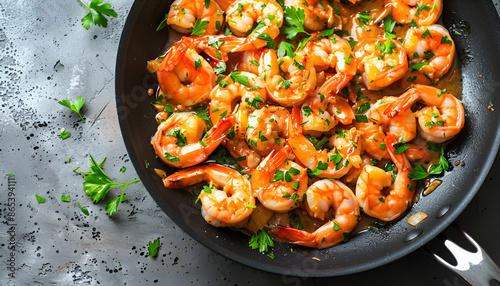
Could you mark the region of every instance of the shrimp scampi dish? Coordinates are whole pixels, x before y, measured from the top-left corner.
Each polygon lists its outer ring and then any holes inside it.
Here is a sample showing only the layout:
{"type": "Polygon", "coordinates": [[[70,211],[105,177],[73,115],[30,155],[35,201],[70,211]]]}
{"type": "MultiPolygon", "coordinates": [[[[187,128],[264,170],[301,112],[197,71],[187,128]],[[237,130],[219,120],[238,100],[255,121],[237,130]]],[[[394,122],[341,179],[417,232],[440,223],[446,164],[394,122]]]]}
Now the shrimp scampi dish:
{"type": "Polygon", "coordinates": [[[193,201],[201,210],[201,215],[211,226],[230,228],[251,236],[264,235],[279,242],[321,249],[344,243],[359,233],[377,231],[378,227],[398,222],[418,208],[418,200],[431,198],[425,189],[451,168],[446,158],[446,144],[459,134],[465,123],[465,113],[461,98],[462,87],[452,34],[443,26],[437,23],[444,8],[442,0],[327,0],[230,0],[174,0],[163,26],[168,26],[169,43],[174,43],[165,54],[148,62],[147,69],[156,74],[159,84],[153,104],[158,128],[151,140],[156,155],[163,163],[178,170],[162,177],[166,191],[189,190],[195,194],[193,201]]]}

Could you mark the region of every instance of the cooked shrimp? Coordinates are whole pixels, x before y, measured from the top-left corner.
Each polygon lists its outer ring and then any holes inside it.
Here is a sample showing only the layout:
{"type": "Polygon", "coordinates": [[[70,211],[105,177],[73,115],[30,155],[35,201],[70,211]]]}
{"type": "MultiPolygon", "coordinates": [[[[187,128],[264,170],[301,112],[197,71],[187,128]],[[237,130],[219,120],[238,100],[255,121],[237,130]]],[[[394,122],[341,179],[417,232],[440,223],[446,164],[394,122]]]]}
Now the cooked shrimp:
{"type": "Polygon", "coordinates": [[[335,19],[334,16],[335,12],[329,2],[325,0],[284,0],[285,7],[293,7],[297,9],[302,9],[305,15],[304,20],[304,27],[309,30],[314,31],[319,31],[331,28],[334,24],[335,19]]]}
{"type": "Polygon", "coordinates": [[[338,95],[334,95],[329,97],[331,103],[328,107],[327,111],[328,110],[330,114],[334,114],[336,118],[340,123],[344,125],[348,125],[352,123],[355,118],[355,113],[348,101],[344,96],[338,95]]]}
{"type": "Polygon", "coordinates": [[[407,33],[404,44],[404,48],[409,57],[410,66],[422,66],[418,68],[419,72],[424,73],[436,82],[445,74],[446,74],[452,65],[455,52],[455,45],[448,31],[443,26],[435,24],[430,26],[421,26],[418,28],[410,28],[407,33]]]}
{"type": "Polygon", "coordinates": [[[228,8],[226,12],[226,21],[233,34],[239,37],[246,37],[247,42],[252,43],[256,49],[267,46],[267,41],[259,38],[260,35],[266,34],[273,39],[277,37],[280,33],[279,29],[283,23],[283,9],[275,0],[235,0],[228,8]]]}
{"type": "Polygon", "coordinates": [[[275,101],[284,106],[291,106],[302,103],[311,91],[313,91],[316,85],[316,72],[313,64],[309,56],[305,52],[296,53],[294,59],[288,56],[278,59],[276,51],[271,49],[267,49],[262,56],[259,69],[264,78],[264,82],[266,86],[269,96],[275,101]]]}
{"type": "Polygon", "coordinates": [[[386,8],[391,10],[391,14],[396,21],[401,24],[408,24],[414,21],[418,26],[425,25],[431,25],[435,23],[439,18],[441,14],[443,7],[443,0],[384,0],[386,8]]]}
{"type": "Polygon", "coordinates": [[[356,45],[354,51],[358,65],[358,69],[363,75],[363,80],[366,86],[370,90],[379,90],[390,85],[404,76],[408,68],[407,54],[399,41],[390,39],[373,38],[371,39],[366,39],[356,45]]]}
{"type": "Polygon", "coordinates": [[[463,105],[457,98],[443,90],[438,89],[430,86],[419,85],[415,85],[396,100],[390,104],[384,113],[391,117],[410,108],[416,101],[423,100],[425,107],[415,113],[419,124],[419,134],[424,139],[436,143],[441,143],[450,139],[457,135],[463,127],[465,122],[463,105]]]}
{"type": "Polygon", "coordinates": [[[304,134],[311,135],[315,137],[319,136],[323,133],[330,131],[337,124],[337,120],[333,113],[329,109],[331,102],[330,98],[322,94],[315,92],[307,97],[303,103],[301,107],[301,122],[304,134]]]}
{"type": "Polygon", "coordinates": [[[190,32],[199,18],[199,22],[207,22],[206,34],[216,34],[220,29],[224,20],[223,15],[223,11],[215,1],[211,0],[175,0],[171,6],[168,15],[167,24],[177,31],[184,34],[190,33],[190,32]]]}
{"type": "MultiPolygon", "coordinates": [[[[161,90],[166,97],[172,99],[177,103],[186,106],[192,106],[203,102],[209,99],[210,92],[215,85],[216,78],[213,69],[207,61],[194,50],[188,48],[184,53],[180,53],[180,59],[174,59],[179,62],[172,68],[170,61],[172,57],[170,56],[165,57],[157,73],[158,82],[161,90]]],[[[170,51],[175,53],[181,49],[170,51]]]]}
{"type": "Polygon", "coordinates": [[[216,164],[207,164],[209,165],[197,166],[179,171],[163,179],[165,187],[173,189],[184,188],[203,182],[209,182],[209,187],[205,187],[200,193],[199,198],[202,204],[202,215],[207,222],[216,227],[223,227],[227,226],[240,227],[244,226],[248,218],[251,214],[255,205],[255,200],[251,192],[251,185],[249,180],[237,171],[228,167],[216,164]],[[222,186],[222,191],[216,188],[222,186]]]}
{"type": "Polygon", "coordinates": [[[400,112],[395,116],[391,118],[384,114],[387,109],[389,105],[397,100],[397,97],[386,96],[374,104],[367,113],[368,119],[374,122],[378,125],[382,127],[382,131],[385,133],[390,133],[396,138],[398,142],[408,142],[412,140],[416,137],[416,119],[413,113],[409,110],[404,111],[400,112]]]}
{"type": "Polygon", "coordinates": [[[285,141],[289,136],[290,124],[290,114],[285,108],[276,106],[265,106],[257,110],[256,110],[249,116],[248,125],[246,129],[246,139],[251,149],[256,151],[263,156],[267,155],[274,149],[284,145],[285,141]]]}
{"type": "Polygon", "coordinates": [[[323,149],[317,150],[314,144],[303,135],[300,127],[297,123],[297,119],[300,115],[300,109],[296,106],[293,111],[294,130],[293,131],[294,135],[287,141],[289,145],[293,147],[293,151],[299,161],[306,167],[312,170],[318,176],[324,178],[339,178],[346,174],[353,165],[358,166],[361,162],[360,154],[362,147],[359,133],[355,127],[346,132],[342,131],[332,136],[329,141],[332,150],[323,149]]]}
{"type": "Polygon", "coordinates": [[[264,105],[264,103],[267,99],[267,93],[263,82],[254,74],[246,72],[233,72],[223,80],[224,86],[219,85],[214,88],[211,93],[211,99],[209,107],[211,122],[215,124],[227,115],[232,113],[237,102],[241,101],[235,115],[236,117],[236,124],[231,134],[227,136],[227,143],[224,144],[234,158],[238,159],[237,163],[246,170],[256,168],[261,158],[259,154],[249,148],[245,141],[246,128],[248,125],[248,116],[253,111],[264,105]]]}
{"type": "MultiPolygon", "coordinates": [[[[211,99],[209,107],[211,122],[214,124],[229,114],[233,112],[235,104],[241,99],[241,103],[238,109],[244,115],[248,115],[262,104],[267,101],[267,93],[263,82],[254,74],[247,72],[241,72],[237,71],[232,73],[222,80],[223,86],[217,85],[211,92],[210,97],[211,99]]],[[[242,128],[246,129],[246,123],[242,128]]]]}
{"type": "Polygon", "coordinates": [[[384,132],[382,127],[374,122],[368,121],[370,122],[356,122],[355,126],[359,132],[361,137],[363,141],[363,147],[366,152],[373,157],[378,160],[385,159],[390,159],[386,149],[384,141],[386,136],[384,132]]]}
{"type": "Polygon", "coordinates": [[[367,215],[371,216],[384,221],[391,221],[402,215],[412,203],[414,195],[415,182],[409,179],[408,175],[411,173],[411,166],[404,154],[394,154],[396,149],[393,145],[397,141],[389,134],[386,139],[386,145],[392,160],[398,169],[398,172],[394,181],[392,177],[392,172],[387,172],[377,167],[366,165],[363,169],[358,179],[356,187],[356,195],[359,205],[367,215]],[[388,187],[388,190],[383,189],[388,187]]]}
{"type": "Polygon", "coordinates": [[[357,224],[360,218],[359,211],[359,206],[355,196],[349,188],[341,182],[336,180],[332,181],[325,179],[316,182],[307,189],[307,199],[308,205],[315,217],[322,219],[330,207],[334,209],[335,213],[335,218],[327,222],[315,231],[311,233],[305,231],[292,228],[279,226],[271,230],[274,235],[291,243],[310,247],[321,248],[319,249],[330,247],[339,243],[346,239],[357,224]]]}
{"type": "Polygon", "coordinates": [[[263,49],[253,49],[255,50],[251,50],[243,52],[242,55],[241,61],[239,61],[236,67],[237,70],[239,70],[248,72],[259,75],[259,71],[260,61],[262,55],[264,51],[263,49]]]}
{"type": "Polygon", "coordinates": [[[261,163],[258,168],[253,171],[251,179],[253,195],[257,197],[263,206],[273,211],[281,213],[290,211],[298,207],[304,199],[304,195],[307,188],[308,179],[306,169],[291,161],[287,160],[288,156],[291,152],[291,147],[287,146],[276,152],[271,152],[261,163]]]}
{"type": "Polygon", "coordinates": [[[200,163],[206,159],[217,147],[222,141],[231,127],[235,124],[235,118],[233,115],[227,116],[216,124],[207,132],[206,137],[202,137],[207,130],[206,122],[193,113],[177,113],[161,123],[152,139],[152,144],[158,157],[169,166],[181,168],[189,167],[200,163]]]}
{"type": "Polygon", "coordinates": [[[354,111],[348,102],[343,96],[335,95],[326,96],[316,91],[314,94],[309,95],[303,103],[301,109],[301,122],[303,133],[309,135],[316,137],[320,136],[321,134],[329,131],[336,126],[337,122],[347,125],[351,124],[355,117],[354,111]]]}
{"type": "Polygon", "coordinates": [[[321,33],[317,32],[312,35],[310,40],[306,45],[304,49],[310,56],[316,71],[322,71],[335,68],[337,73],[323,84],[320,89],[319,92],[326,95],[339,93],[353,77],[357,71],[357,63],[348,41],[335,34],[325,37],[320,37],[321,33]]]}

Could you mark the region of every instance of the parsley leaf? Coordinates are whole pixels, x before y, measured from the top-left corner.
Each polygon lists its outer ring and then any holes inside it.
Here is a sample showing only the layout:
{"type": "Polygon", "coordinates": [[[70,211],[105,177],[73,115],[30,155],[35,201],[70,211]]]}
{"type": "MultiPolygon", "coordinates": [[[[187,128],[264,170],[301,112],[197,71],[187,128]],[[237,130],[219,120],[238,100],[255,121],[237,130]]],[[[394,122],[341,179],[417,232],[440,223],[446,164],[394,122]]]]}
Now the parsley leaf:
{"type": "Polygon", "coordinates": [[[427,62],[422,62],[424,63],[415,64],[410,66],[409,68],[413,69],[418,70],[425,66],[429,65],[429,63],[427,62]]]}
{"type": "Polygon", "coordinates": [[[44,203],[46,200],[46,199],[40,196],[36,195],[35,194],[37,202],[40,204],[44,203]]]}
{"type": "Polygon", "coordinates": [[[272,236],[265,230],[262,229],[254,233],[250,239],[249,246],[253,249],[259,249],[259,251],[264,253],[269,251],[269,247],[273,247],[274,245],[274,241],[273,243],[272,236]]]}
{"type": "Polygon", "coordinates": [[[408,176],[411,180],[420,180],[428,177],[429,174],[428,173],[422,165],[418,165],[415,169],[414,168],[408,176]]]}
{"type": "Polygon", "coordinates": [[[82,116],[80,112],[81,108],[82,108],[86,101],[86,99],[84,99],[80,96],[78,96],[72,103],[68,100],[67,99],[60,101],[58,101],[58,103],[72,110],[77,113],[80,117],[83,123],[85,123],[85,119],[82,116]]]}
{"type": "MultiPolygon", "coordinates": [[[[429,168],[429,172],[428,173],[422,165],[418,165],[408,176],[411,180],[418,180],[426,178],[430,175],[436,175],[440,174],[444,171],[449,169],[449,163],[445,157],[444,156],[444,146],[440,146],[440,156],[439,163],[433,165],[429,168]]],[[[433,152],[437,149],[435,145],[429,145],[427,146],[432,146],[433,152]]]]}
{"type": "MultiPolygon", "coordinates": [[[[383,21],[385,30],[385,34],[386,38],[396,38],[396,34],[393,31],[396,24],[397,23],[393,18],[392,14],[389,14],[383,21]]],[[[392,10],[392,6],[390,9],[392,10]]]]}
{"type": "Polygon", "coordinates": [[[109,201],[106,205],[106,210],[110,216],[116,210],[118,203],[128,200],[123,196],[126,187],[129,185],[139,181],[140,179],[125,183],[121,182],[116,182],[111,179],[107,174],[105,174],[101,167],[102,164],[106,158],[105,157],[101,163],[97,164],[93,157],[89,154],[91,161],[91,165],[89,168],[89,172],[78,171],[85,175],[85,181],[83,184],[85,192],[88,196],[90,196],[93,202],[96,203],[105,198],[106,195],[110,189],[115,188],[124,187],[121,196],[118,198],[119,202],[112,202],[108,207],[109,201]],[[114,203],[116,206],[113,206],[114,203]]]}
{"type": "Polygon", "coordinates": [[[369,101],[367,101],[360,105],[360,106],[355,112],[355,114],[359,114],[358,115],[363,113],[369,109],[370,109],[371,106],[369,101]]]}
{"type": "Polygon", "coordinates": [[[71,137],[71,133],[65,131],[67,130],[65,128],[61,128],[61,132],[60,135],[63,140],[67,139],[67,138],[71,137]]]}
{"type": "Polygon", "coordinates": [[[372,11],[366,11],[362,12],[359,12],[357,15],[358,20],[359,18],[359,26],[362,27],[368,24],[368,22],[372,20],[372,16],[371,18],[370,13],[372,11]]]}
{"type": "Polygon", "coordinates": [[[451,45],[454,43],[447,37],[449,36],[445,36],[441,38],[441,43],[443,44],[447,44],[451,45]]]}
{"type": "Polygon", "coordinates": [[[105,209],[108,214],[108,216],[110,216],[117,211],[118,204],[121,202],[125,202],[128,201],[128,198],[124,196],[124,191],[125,193],[126,185],[123,189],[121,194],[120,197],[113,199],[107,202],[105,206],[105,209]]]}
{"type": "Polygon", "coordinates": [[[156,31],[157,32],[167,27],[168,14],[169,13],[165,14],[164,20],[157,26],[156,31]]]}
{"type": "Polygon", "coordinates": [[[406,144],[400,143],[396,143],[398,144],[394,144],[393,147],[397,149],[394,152],[395,155],[401,154],[402,153],[409,149],[410,149],[410,147],[405,145],[406,144]]]}
{"type": "Polygon", "coordinates": [[[174,128],[176,129],[171,129],[166,133],[164,134],[167,135],[172,136],[176,138],[176,144],[180,147],[187,145],[186,139],[185,135],[181,132],[180,128],[174,128]]]}
{"type": "Polygon", "coordinates": [[[233,81],[234,82],[238,82],[244,85],[245,86],[250,87],[250,83],[248,81],[248,77],[245,75],[240,75],[241,73],[241,71],[233,71],[230,75],[230,76],[233,81]]]}
{"type": "Polygon", "coordinates": [[[85,29],[88,30],[92,24],[104,27],[107,27],[108,20],[106,16],[118,17],[118,13],[111,8],[111,4],[107,3],[101,4],[104,0],[92,0],[90,5],[86,5],[82,0],[79,0],[90,12],[81,19],[82,24],[85,29]]]}
{"type": "Polygon", "coordinates": [[[388,40],[385,41],[383,45],[379,42],[377,43],[376,48],[378,48],[382,53],[382,55],[378,57],[381,59],[387,54],[393,54],[393,52],[397,52],[397,47],[395,43],[388,39],[388,40]]]}
{"type": "Polygon", "coordinates": [[[265,33],[258,35],[257,38],[263,40],[267,42],[266,48],[272,49],[274,50],[278,49],[278,47],[274,41],[274,40],[269,34],[265,33]]]}
{"type": "Polygon", "coordinates": [[[151,257],[157,257],[158,255],[158,251],[160,246],[160,242],[159,239],[155,239],[154,241],[150,241],[148,244],[148,255],[151,257]]]}
{"type": "Polygon", "coordinates": [[[79,202],[79,201],[77,202],[79,207],[83,213],[87,216],[89,215],[89,211],[87,209],[83,208],[79,202]]]}
{"type": "Polygon", "coordinates": [[[286,38],[290,40],[294,40],[298,33],[304,33],[310,35],[304,28],[305,14],[304,9],[296,8],[292,6],[287,6],[284,8],[285,24],[282,29],[282,33],[287,34],[286,38]]]}
{"type": "Polygon", "coordinates": [[[71,197],[69,195],[67,196],[62,195],[61,197],[61,201],[65,202],[69,202],[71,201],[71,197]]]}
{"type": "Polygon", "coordinates": [[[194,28],[188,28],[188,30],[192,30],[191,35],[194,36],[201,36],[205,34],[206,32],[205,28],[208,26],[209,22],[210,21],[201,21],[201,18],[198,18],[195,23],[193,27],[194,28]]]}
{"type": "Polygon", "coordinates": [[[294,45],[290,43],[283,41],[282,41],[279,46],[277,52],[277,54],[278,58],[282,58],[286,55],[291,58],[293,58],[295,57],[295,53],[293,51],[294,45]]]}

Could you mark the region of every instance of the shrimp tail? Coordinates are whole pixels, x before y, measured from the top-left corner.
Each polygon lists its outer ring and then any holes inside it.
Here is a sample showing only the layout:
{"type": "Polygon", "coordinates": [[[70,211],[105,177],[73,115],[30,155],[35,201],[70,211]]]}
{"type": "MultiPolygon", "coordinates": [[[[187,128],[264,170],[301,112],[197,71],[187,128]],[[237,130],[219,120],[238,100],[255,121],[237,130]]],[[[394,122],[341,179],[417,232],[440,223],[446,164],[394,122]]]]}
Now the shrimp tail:
{"type": "Polygon", "coordinates": [[[184,169],[173,174],[163,179],[164,186],[168,188],[173,189],[185,188],[207,180],[207,164],[202,166],[198,166],[184,169]]]}
{"type": "Polygon", "coordinates": [[[431,152],[425,146],[416,144],[406,144],[406,146],[411,147],[406,151],[404,152],[408,159],[414,161],[419,161],[419,160],[423,161],[427,161],[431,159],[429,152],[431,152]]]}
{"type": "Polygon", "coordinates": [[[232,114],[225,117],[221,120],[216,123],[207,133],[207,137],[202,140],[205,145],[205,149],[213,151],[219,146],[222,141],[226,136],[232,126],[233,127],[236,123],[236,117],[232,114]]]}
{"type": "Polygon", "coordinates": [[[355,113],[354,111],[347,100],[344,96],[337,95],[333,95],[332,97],[331,95],[331,100],[332,108],[333,106],[336,110],[334,114],[338,121],[344,125],[348,125],[352,123],[355,118],[355,113]]]}
{"type": "Polygon", "coordinates": [[[193,39],[190,37],[184,37],[172,47],[164,58],[160,67],[158,71],[172,71],[180,62],[184,56],[187,51],[192,47],[193,43],[193,39]]]}
{"type": "Polygon", "coordinates": [[[337,74],[329,79],[320,87],[319,92],[320,93],[327,95],[333,94],[339,94],[339,93],[347,84],[353,77],[353,76],[343,73],[337,73],[337,74]]]}
{"type": "Polygon", "coordinates": [[[230,36],[223,38],[224,42],[220,47],[220,51],[222,54],[226,54],[230,53],[247,51],[254,50],[255,48],[254,44],[252,42],[245,38],[240,38],[233,36],[230,36]]]}
{"type": "Polygon", "coordinates": [[[392,145],[397,143],[395,138],[390,134],[387,134],[387,136],[385,140],[387,149],[392,161],[395,163],[397,168],[402,171],[411,170],[411,166],[408,159],[407,158],[404,154],[405,153],[395,154],[396,148],[392,145]]]}
{"type": "Polygon", "coordinates": [[[281,239],[282,239],[294,244],[310,247],[316,247],[315,236],[314,234],[293,228],[287,227],[278,226],[270,230],[270,232],[281,239]]]}
{"type": "Polygon", "coordinates": [[[412,106],[415,102],[421,98],[421,96],[417,89],[413,88],[411,88],[406,92],[399,97],[394,101],[388,105],[386,109],[383,113],[390,118],[392,118],[396,116],[399,112],[402,112],[406,110],[412,106]]]}
{"type": "Polygon", "coordinates": [[[272,173],[273,172],[287,159],[289,155],[292,151],[292,146],[288,145],[276,152],[274,150],[268,155],[265,167],[264,168],[268,173],[272,173]]]}
{"type": "Polygon", "coordinates": [[[202,182],[212,181],[213,182],[220,185],[225,185],[230,181],[232,177],[239,175],[239,172],[233,169],[219,164],[209,163],[208,165],[196,166],[184,169],[177,172],[163,179],[164,186],[171,189],[175,189],[184,188],[195,185],[202,182]]]}

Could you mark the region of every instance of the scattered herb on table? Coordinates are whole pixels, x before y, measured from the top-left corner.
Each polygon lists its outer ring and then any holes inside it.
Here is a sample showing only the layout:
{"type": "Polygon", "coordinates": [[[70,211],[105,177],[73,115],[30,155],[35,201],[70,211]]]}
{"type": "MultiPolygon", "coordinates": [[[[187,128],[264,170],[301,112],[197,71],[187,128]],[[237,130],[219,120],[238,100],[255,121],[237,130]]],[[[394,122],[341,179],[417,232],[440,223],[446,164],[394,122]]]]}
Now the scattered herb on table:
{"type": "Polygon", "coordinates": [[[108,19],[105,17],[108,16],[117,17],[118,15],[116,11],[112,9],[111,4],[107,3],[101,4],[104,0],[92,0],[89,5],[85,4],[82,0],[78,0],[89,10],[89,13],[84,16],[81,20],[83,26],[87,31],[92,24],[103,27],[107,27],[108,19]]]}
{"type": "Polygon", "coordinates": [[[85,120],[82,116],[80,112],[81,108],[82,108],[86,101],[86,99],[84,99],[80,96],[78,96],[72,103],[68,100],[67,99],[60,101],[58,101],[58,103],[76,112],[80,117],[83,123],[85,123],[85,120]]]}
{"type": "Polygon", "coordinates": [[[46,200],[46,199],[38,195],[36,195],[36,199],[39,204],[41,204],[45,202],[46,200]]]}
{"type": "Polygon", "coordinates": [[[71,133],[70,132],[66,132],[66,129],[65,128],[61,128],[61,132],[60,135],[63,140],[67,139],[67,138],[71,137],[71,133]]]}
{"type": "Polygon", "coordinates": [[[91,161],[91,165],[88,172],[78,171],[85,174],[83,186],[86,194],[91,197],[92,201],[96,203],[105,198],[106,195],[110,189],[115,188],[124,187],[120,197],[107,202],[105,209],[110,217],[117,209],[119,203],[129,200],[124,196],[124,192],[127,186],[136,182],[140,181],[140,179],[125,183],[121,182],[116,182],[111,179],[107,174],[105,174],[101,167],[106,158],[105,157],[101,163],[97,164],[93,157],[89,154],[91,161]]]}
{"type": "Polygon", "coordinates": [[[79,202],[79,201],[77,202],[79,207],[83,213],[87,216],[89,215],[89,211],[87,209],[83,208],[79,202]]]}
{"type": "Polygon", "coordinates": [[[148,255],[151,257],[157,257],[158,255],[158,251],[160,246],[160,242],[159,239],[155,239],[154,241],[150,241],[148,244],[148,255]]]}

